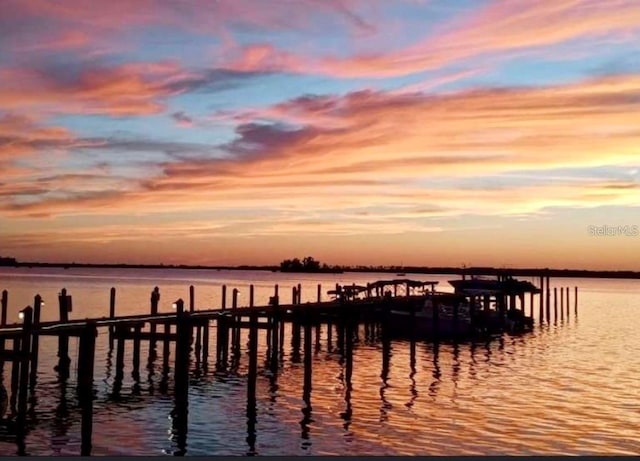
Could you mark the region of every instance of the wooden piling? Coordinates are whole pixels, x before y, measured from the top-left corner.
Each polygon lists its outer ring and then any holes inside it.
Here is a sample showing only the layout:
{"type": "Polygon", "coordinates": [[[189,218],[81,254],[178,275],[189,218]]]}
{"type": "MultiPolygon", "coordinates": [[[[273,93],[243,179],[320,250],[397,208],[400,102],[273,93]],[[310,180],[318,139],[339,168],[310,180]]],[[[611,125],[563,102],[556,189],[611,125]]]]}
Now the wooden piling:
{"type": "Polygon", "coordinates": [[[312,385],[312,336],[311,313],[308,308],[305,309],[304,328],[304,374],[303,395],[303,399],[307,404],[310,408],[310,400],[312,385]]]}
{"type": "Polygon", "coordinates": [[[566,287],[566,306],[567,318],[569,317],[570,303],[570,291],[569,287],[566,287]]]}
{"type": "Polygon", "coordinates": [[[544,287],[544,277],[540,277],[540,291],[539,296],[540,294],[539,311],[539,323],[543,323],[544,319],[544,298],[545,294],[544,287]]]}
{"type": "Polygon", "coordinates": [[[321,284],[318,284],[317,287],[317,302],[320,303],[322,299],[322,289],[321,284]]]}
{"type": "Polygon", "coordinates": [[[247,423],[247,442],[249,446],[249,454],[255,454],[256,427],[257,401],[256,397],[257,365],[258,333],[257,325],[258,321],[257,313],[251,312],[250,317],[249,344],[249,362],[247,388],[247,405],[246,409],[247,423]]]}
{"type": "MultiPolygon", "coordinates": [[[[37,379],[37,373],[39,354],[39,335],[37,332],[33,332],[31,341],[32,341],[31,351],[30,372],[30,387],[33,391],[35,387],[37,379]]],[[[33,322],[33,329],[38,329],[40,324],[42,298],[39,294],[34,297],[33,322]]]]}
{"type": "MultiPolygon", "coordinates": [[[[110,298],[109,319],[116,319],[115,313],[116,301],[116,288],[112,287],[110,290],[110,298]]],[[[115,330],[113,326],[109,326],[109,348],[112,349],[113,347],[113,335],[115,330]]]]}
{"type": "Polygon", "coordinates": [[[11,385],[10,407],[13,414],[17,414],[17,403],[19,390],[20,370],[20,360],[16,359],[19,357],[21,348],[21,337],[13,337],[13,354],[15,358],[12,363],[11,376],[11,385]]]}
{"type": "MultiPolygon", "coordinates": [[[[157,326],[155,322],[151,322],[150,325],[150,332],[149,355],[149,361],[156,357],[156,336],[157,326]]],[[[151,315],[156,315],[158,312],[158,307],[160,296],[159,287],[156,286],[153,290],[151,294],[150,301],[150,311],[151,315]]]]}
{"type": "Polygon", "coordinates": [[[254,307],[254,286],[252,283],[249,287],[249,307],[254,307]]]}
{"type": "Polygon", "coordinates": [[[547,287],[546,296],[546,300],[547,318],[550,319],[550,299],[551,295],[550,286],[550,277],[546,275],[546,289],[547,287]]]}
{"type": "Polygon", "coordinates": [[[530,292],[530,316],[532,320],[534,317],[534,293],[532,292],[530,292]]]}
{"type": "Polygon", "coordinates": [[[565,291],[564,287],[560,287],[560,310],[563,311],[564,311],[564,307],[565,291]]]}
{"type": "Polygon", "coordinates": [[[184,312],[184,303],[182,299],[176,300],[176,332],[175,355],[175,370],[174,375],[176,396],[186,397],[188,392],[189,376],[189,367],[190,343],[192,332],[192,327],[191,318],[189,313],[184,312]]]}
{"type": "MultiPolygon", "coordinates": [[[[201,356],[203,327],[203,322],[199,322],[194,325],[196,330],[196,335],[194,347],[195,356],[197,361],[200,361],[201,356]]],[[[195,289],[193,285],[190,285],[189,290],[189,312],[195,312],[195,289]]]]}
{"type": "Polygon", "coordinates": [[[140,356],[141,340],[140,336],[142,325],[137,323],[134,327],[133,349],[132,366],[132,376],[134,380],[138,381],[140,378],[139,367],[140,369],[140,356]]]}
{"type": "Polygon", "coordinates": [[[170,368],[169,364],[170,352],[170,342],[169,338],[171,330],[171,324],[168,322],[164,322],[164,330],[163,353],[163,369],[165,373],[168,373],[169,368],[170,368]]]}
{"type": "Polygon", "coordinates": [[[119,393],[119,389],[121,385],[124,373],[124,362],[125,344],[126,338],[125,340],[124,334],[126,330],[125,326],[116,325],[116,337],[117,341],[116,352],[116,368],[114,390],[115,394],[119,393]]]}
{"type": "MultiPolygon", "coordinates": [[[[6,326],[7,317],[8,295],[8,291],[3,289],[1,297],[1,302],[0,325],[2,327],[6,326]]],[[[0,376],[1,378],[4,367],[3,353],[5,349],[6,345],[5,339],[3,336],[0,340],[0,376]]]]}
{"type": "Polygon", "coordinates": [[[301,284],[298,284],[297,287],[297,299],[296,304],[300,304],[302,303],[301,298],[301,284]]]}
{"type": "Polygon", "coordinates": [[[553,291],[554,293],[554,320],[556,320],[557,322],[558,312],[558,304],[557,287],[554,287],[553,291]]]}
{"type": "Polygon", "coordinates": [[[95,322],[88,322],[80,335],[79,344],[78,383],[81,411],[81,456],[87,456],[91,455],[92,445],[93,393],[94,367],[95,361],[95,344],[97,333],[97,328],[95,322]]]}
{"type": "Polygon", "coordinates": [[[277,296],[277,287],[276,289],[276,295],[273,299],[273,313],[271,317],[271,325],[272,327],[269,333],[271,337],[269,342],[270,362],[270,368],[273,373],[277,372],[278,367],[280,340],[279,338],[280,334],[280,327],[283,323],[280,312],[279,302],[277,296]]]}
{"type": "Polygon", "coordinates": [[[202,364],[205,370],[206,370],[208,366],[209,346],[210,327],[210,323],[209,319],[206,319],[202,328],[203,332],[202,333],[202,364]]]}
{"type": "Polygon", "coordinates": [[[578,310],[578,288],[576,285],[574,288],[574,311],[577,316],[578,310]]]}
{"type": "Polygon", "coordinates": [[[192,329],[193,327],[191,314],[184,311],[184,301],[180,299],[176,301],[176,332],[175,355],[174,390],[174,396],[175,408],[172,417],[172,422],[174,437],[179,450],[176,454],[182,455],[186,454],[186,440],[188,429],[188,398],[189,376],[190,343],[193,333],[192,329]]]}
{"type": "Polygon", "coordinates": [[[550,308],[551,310],[551,301],[550,303],[551,295],[550,281],[549,277],[546,277],[546,291],[545,295],[546,313],[547,322],[550,323],[551,319],[550,308]]]}
{"type": "MultiPolygon", "coordinates": [[[[23,321],[22,332],[20,343],[20,356],[19,360],[20,364],[19,391],[17,411],[18,409],[18,415],[19,427],[24,427],[24,422],[26,417],[28,396],[29,374],[29,364],[31,352],[31,340],[33,321],[33,309],[30,305],[22,310],[23,321]]],[[[13,359],[18,361],[18,358],[13,359]]]]}
{"type": "MultiPolygon", "coordinates": [[[[68,353],[68,346],[69,336],[61,332],[58,336],[58,363],[57,370],[60,375],[67,378],[69,374],[70,359],[68,353]]],[[[60,293],[59,298],[59,313],[60,323],[68,323],[68,315],[71,299],[67,294],[66,288],[63,288],[60,293]]]]}
{"type": "Polygon", "coordinates": [[[221,309],[224,310],[226,309],[226,285],[222,285],[221,302],[221,309]]]}
{"type": "MultiPolygon", "coordinates": [[[[241,331],[240,323],[241,321],[241,316],[234,316],[234,325],[232,331],[232,350],[234,355],[238,360],[240,353],[241,331]]],[[[232,292],[232,312],[236,312],[238,305],[238,296],[239,290],[235,287],[232,292]]]]}
{"type": "Polygon", "coordinates": [[[1,310],[0,323],[3,327],[7,325],[7,320],[8,298],[8,293],[7,289],[2,291],[1,302],[1,310]]]}

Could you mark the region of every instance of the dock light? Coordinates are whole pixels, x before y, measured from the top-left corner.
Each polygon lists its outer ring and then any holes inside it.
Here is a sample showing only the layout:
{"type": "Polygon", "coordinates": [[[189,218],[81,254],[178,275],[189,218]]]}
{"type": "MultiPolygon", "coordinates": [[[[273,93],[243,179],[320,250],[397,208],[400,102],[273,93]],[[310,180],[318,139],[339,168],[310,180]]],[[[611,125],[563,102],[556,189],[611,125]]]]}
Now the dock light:
{"type": "Polygon", "coordinates": [[[175,301],[172,305],[173,310],[174,309],[177,309],[177,304],[175,301]]]}
{"type": "Polygon", "coordinates": [[[40,304],[42,308],[45,304],[44,300],[43,301],[42,299],[40,304]]]}
{"type": "Polygon", "coordinates": [[[25,319],[24,318],[24,312],[20,311],[18,314],[18,318],[21,320],[25,319]]]}

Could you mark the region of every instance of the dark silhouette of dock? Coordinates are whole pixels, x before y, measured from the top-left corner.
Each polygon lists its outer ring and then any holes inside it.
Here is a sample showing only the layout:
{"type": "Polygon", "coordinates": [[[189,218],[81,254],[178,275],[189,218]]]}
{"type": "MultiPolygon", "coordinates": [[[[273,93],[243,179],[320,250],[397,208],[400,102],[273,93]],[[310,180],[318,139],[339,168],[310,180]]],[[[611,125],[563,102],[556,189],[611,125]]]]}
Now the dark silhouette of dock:
{"type": "MultiPolygon", "coordinates": [[[[363,325],[365,340],[382,340],[383,350],[388,349],[393,331],[391,318],[394,311],[407,311],[413,320],[424,307],[426,298],[434,299],[429,338],[436,342],[446,337],[464,339],[458,327],[463,315],[454,304],[453,330],[444,328],[444,319],[438,315],[437,294],[432,287],[436,283],[397,279],[372,283],[365,286],[337,285],[328,291],[336,298],[324,301],[322,285],[317,285],[316,301],[302,303],[300,284],[292,287],[290,304],[281,303],[280,287],[275,285],[268,305],[254,306],[254,286],[250,285],[248,305],[238,306],[238,290],[222,286],[221,306],[196,308],[194,286],[190,286],[188,303],[178,298],[173,304],[174,312],[158,313],[160,291],[157,286],[151,291],[149,313],[121,316],[116,315],[116,288],[111,289],[108,316],[80,319],[70,319],[72,299],[66,289],[62,289],[58,298],[59,320],[44,322],[40,320],[43,299],[37,294],[32,305],[20,310],[21,323],[7,323],[8,292],[3,290],[0,323],[0,366],[11,364],[11,372],[8,420],[14,428],[19,452],[24,452],[24,440],[28,425],[27,402],[36,385],[40,336],[52,336],[58,339],[57,363],[55,369],[62,383],[70,378],[69,337],[77,337],[79,342],[76,377],[81,418],[81,455],[91,455],[96,338],[100,331],[108,334],[110,355],[115,350],[115,377],[112,394],[118,396],[122,385],[126,347],[131,347],[132,375],[137,381],[140,377],[141,343],[145,340],[149,345],[148,367],[152,365],[157,356],[157,348],[162,347],[164,386],[168,377],[170,354],[174,357],[174,398],[173,427],[178,447],[186,447],[189,377],[192,372],[207,373],[211,364],[217,370],[226,370],[236,365],[240,355],[242,330],[248,331],[247,351],[249,356],[247,391],[248,442],[255,439],[256,399],[259,335],[264,333],[266,341],[266,367],[275,375],[280,367],[285,341],[285,323],[290,324],[291,360],[302,362],[304,369],[303,398],[307,412],[311,412],[312,355],[320,346],[321,325],[326,326],[326,340],[329,351],[334,347],[347,363],[346,379],[349,384],[353,367],[353,343],[363,325]],[[215,345],[210,342],[211,330],[215,327],[215,345]],[[215,362],[208,358],[212,349],[215,353],[215,362]]],[[[570,316],[570,291],[568,287],[554,288],[552,305],[549,277],[541,277],[539,288],[499,293],[494,296],[500,321],[495,331],[506,331],[509,313],[517,311],[533,320],[535,312],[539,324],[570,316]]],[[[470,306],[488,306],[490,296],[470,292],[462,295],[471,299],[470,306]]],[[[573,312],[577,316],[578,290],[574,287],[573,312]]],[[[415,331],[405,331],[415,336],[415,331]]]]}

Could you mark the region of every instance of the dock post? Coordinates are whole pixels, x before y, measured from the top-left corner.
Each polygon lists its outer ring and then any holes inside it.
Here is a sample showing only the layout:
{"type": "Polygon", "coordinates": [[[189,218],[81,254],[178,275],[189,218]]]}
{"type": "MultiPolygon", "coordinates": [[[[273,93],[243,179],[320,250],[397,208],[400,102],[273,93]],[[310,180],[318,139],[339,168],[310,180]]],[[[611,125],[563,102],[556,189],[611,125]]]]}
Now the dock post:
{"type": "Polygon", "coordinates": [[[297,296],[297,300],[296,304],[300,304],[302,303],[301,298],[301,285],[300,282],[297,286],[297,292],[296,290],[297,296]]]}
{"type": "MultiPolygon", "coordinates": [[[[279,316],[278,314],[279,326],[278,341],[278,345],[276,349],[278,350],[278,355],[283,354],[284,348],[284,340],[285,324],[285,320],[280,307],[278,309],[279,316]]],[[[277,283],[274,287],[274,294],[275,298],[279,305],[279,287],[277,283]]]]}
{"type": "Polygon", "coordinates": [[[560,287],[560,309],[562,313],[564,310],[565,291],[565,289],[564,287],[560,287]]]}
{"type": "Polygon", "coordinates": [[[31,353],[31,340],[33,321],[33,307],[27,306],[21,312],[23,321],[22,332],[20,343],[20,357],[15,357],[14,360],[19,360],[20,364],[19,388],[18,401],[18,427],[23,430],[26,417],[29,379],[29,365],[31,353]]]}
{"type": "Polygon", "coordinates": [[[1,312],[0,323],[2,326],[6,326],[7,322],[8,297],[8,293],[7,289],[2,291],[1,302],[1,312]]]}
{"type": "Polygon", "coordinates": [[[208,367],[209,345],[210,325],[210,321],[207,317],[204,321],[202,328],[203,332],[202,333],[202,348],[201,352],[202,356],[202,365],[204,370],[206,371],[208,367]]]}
{"type": "Polygon", "coordinates": [[[272,308],[273,308],[271,321],[272,325],[271,331],[269,333],[271,336],[269,347],[270,357],[270,365],[271,371],[275,373],[278,368],[279,351],[280,339],[279,341],[280,324],[283,323],[281,317],[278,298],[277,295],[273,299],[272,308]]]}
{"type": "Polygon", "coordinates": [[[20,369],[20,362],[19,357],[21,349],[21,341],[20,337],[13,337],[13,352],[14,358],[12,362],[11,377],[11,387],[10,406],[12,414],[17,414],[17,404],[19,391],[20,369]]]}
{"type": "Polygon", "coordinates": [[[534,294],[533,292],[534,291],[530,292],[530,316],[532,320],[534,317],[534,294]]]}
{"type": "Polygon", "coordinates": [[[570,291],[569,287],[566,287],[566,306],[567,318],[569,317],[570,303],[570,291]]]}
{"type": "MultiPolygon", "coordinates": [[[[7,289],[2,291],[1,301],[0,326],[6,326],[7,316],[8,297],[8,293],[7,289]]],[[[5,349],[6,342],[3,336],[0,340],[0,377],[2,376],[2,372],[4,368],[4,360],[2,357],[2,353],[5,349]]]]}
{"type": "MultiPolygon", "coordinates": [[[[35,387],[37,379],[37,373],[39,350],[39,335],[37,331],[32,332],[31,358],[30,371],[30,387],[33,391],[35,387]]],[[[41,308],[42,304],[42,298],[39,294],[34,297],[33,320],[32,328],[37,330],[40,324],[41,308]]]]}
{"type": "MultiPolygon", "coordinates": [[[[240,354],[241,332],[241,316],[237,315],[234,315],[233,318],[234,323],[232,331],[232,352],[236,360],[239,360],[240,354]]],[[[235,287],[232,292],[232,311],[234,314],[237,312],[238,304],[238,296],[239,290],[235,287]]]]}
{"type": "Polygon", "coordinates": [[[304,372],[303,395],[303,399],[309,412],[311,409],[310,401],[312,386],[312,334],[311,315],[310,308],[306,307],[304,315],[304,372]]]}
{"type": "Polygon", "coordinates": [[[116,327],[115,334],[117,342],[116,351],[116,370],[114,380],[114,385],[113,392],[115,395],[119,395],[122,384],[124,367],[125,339],[126,328],[122,324],[118,324],[116,327]]]}
{"type": "MultiPolygon", "coordinates": [[[[59,359],[57,367],[55,367],[61,376],[65,378],[69,378],[69,371],[70,359],[68,355],[68,348],[69,336],[61,332],[58,336],[58,355],[59,359]]],[[[63,288],[60,293],[59,298],[59,310],[60,322],[64,323],[68,322],[68,314],[70,307],[71,298],[67,294],[66,288],[63,288]]]]}
{"type": "MultiPolygon", "coordinates": [[[[554,290],[554,321],[557,321],[558,313],[558,304],[557,287],[554,287],[553,292],[554,290]]],[[[562,292],[561,294],[561,299],[562,297],[562,292]]]]}
{"type": "Polygon", "coordinates": [[[576,285],[574,288],[574,311],[577,316],[578,310],[578,288],[576,285]]]}
{"type": "Polygon", "coordinates": [[[551,294],[550,281],[549,277],[546,277],[546,292],[545,296],[546,300],[545,305],[546,303],[546,314],[547,322],[550,323],[551,321],[551,315],[550,313],[551,305],[550,299],[551,301],[551,294]]]}
{"type": "Polygon", "coordinates": [[[135,381],[139,381],[140,377],[139,369],[140,367],[140,359],[141,337],[140,339],[142,325],[137,323],[134,327],[133,349],[132,366],[133,364],[132,377],[135,381]]]}
{"type": "MultiPolygon", "coordinates": [[[[109,319],[115,319],[116,295],[116,288],[113,286],[110,290],[110,298],[109,319]]],[[[109,332],[109,348],[113,350],[113,337],[114,329],[113,325],[110,325],[108,330],[109,332]]]]}
{"type": "Polygon", "coordinates": [[[226,309],[226,287],[227,289],[226,285],[222,285],[221,302],[221,309],[224,310],[226,309]]]}
{"type": "Polygon", "coordinates": [[[192,329],[193,327],[190,313],[184,311],[184,302],[181,298],[175,302],[176,310],[176,331],[175,354],[174,393],[175,410],[172,413],[172,427],[173,437],[177,444],[179,451],[175,454],[186,455],[186,440],[188,429],[188,402],[189,372],[190,342],[193,334],[192,329]]]}
{"type": "Polygon", "coordinates": [[[175,371],[174,375],[176,396],[180,395],[184,395],[188,392],[189,362],[190,350],[191,328],[192,328],[190,315],[184,311],[184,300],[178,299],[175,304],[176,306],[176,331],[175,354],[175,371]]]}
{"type": "Polygon", "coordinates": [[[95,345],[97,333],[97,328],[95,322],[88,322],[82,332],[79,341],[78,387],[81,410],[81,456],[87,456],[91,455],[92,443],[93,393],[94,369],[95,359],[95,345]]]}
{"type": "MultiPolygon", "coordinates": [[[[193,325],[196,331],[196,335],[194,347],[194,353],[197,361],[200,361],[201,356],[202,344],[202,340],[203,326],[202,322],[198,322],[193,325]]],[[[195,287],[192,285],[190,285],[189,290],[189,312],[191,313],[195,312],[195,287]]]]}
{"type": "Polygon", "coordinates": [[[258,333],[258,320],[257,313],[251,311],[250,316],[249,343],[249,360],[247,390],[247,406],[246,410],[247,422],[247,442],[249,446],[249,453],[254,455],[255,449],[256,429],[257,401],[256,397],[257,365],[258,333]]]}
{"type": "Polygon", "coordinates": [[[551,295],[550,286],[550,278],[547,274],[546,279],[546,285],[547,289],[546,296],[546,300],[547,318],[550,319],[550,299],[551,295]]]}
{"type": "MultiPolygon", "coordinates": [[[[155,322],[151,322],[150,325],[150,332],[149,355],[149,361],[156,357],[156,332],[157,326],[155,322]]],[[[160,297],[159,287],[156,286],[153,290],[151,294],[150,301],[150,312],[152,316],[158,314],[158,305],[160,297]]]]}
{"type": "MultiPolygon", "coordinates": [[[[453,315],[454,331],[454,335],[457,335],[459,330],[459,304],[460,303],[456,302],[453,307],[453,315]]],[[[412,308],[412,314],[415,315],[415,309],[412,308]]],[[[412,335],[413,338],[416,335],[412,335]]]]}
{"type": "Polygon", "coordinates": [[[317,287],[317,301],[319,304],[322,300],[322,289],[321,284],[318,284],[317,287]]]}
{"type": "Polygon", "coordinates": [[[252,283],[249,287],[249,307],[254,307],[254,286],[252,283]]]}
{"type": "Polygon", "coordinates": [[[540,290],[539,317],[539,323],[543,323],[544,321],[544,298],[545,294],[544,285],[544,277],[540,276],[540,290]]]}
{"type": "Polygon", "coordinates": [[[163,353],[163,369],[165,374],[169,373],[170,365],[169,367],[170,349],[170,339],[169,339],[171,331],[171,325],[169,321],[165,321],[164,324],[164,330],[163,353]]]}

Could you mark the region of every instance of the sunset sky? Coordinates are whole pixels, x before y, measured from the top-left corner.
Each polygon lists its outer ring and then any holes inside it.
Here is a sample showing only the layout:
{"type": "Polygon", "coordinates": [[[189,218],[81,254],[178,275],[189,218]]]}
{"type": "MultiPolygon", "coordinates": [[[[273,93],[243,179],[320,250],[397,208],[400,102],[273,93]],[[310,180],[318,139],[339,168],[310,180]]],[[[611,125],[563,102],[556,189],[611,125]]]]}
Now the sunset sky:
{"type": "Polygon", "coordinates": [[[284,258],[310,255],[328,264],[399,265],[479,265],[640,270],[640,235],[592,236],[588,226],[640,226],[640,0],[405,0],[324,0],[80,1],[0,0],[0,256],[42,261],[214,264],[276,264],[284,258]]]}

